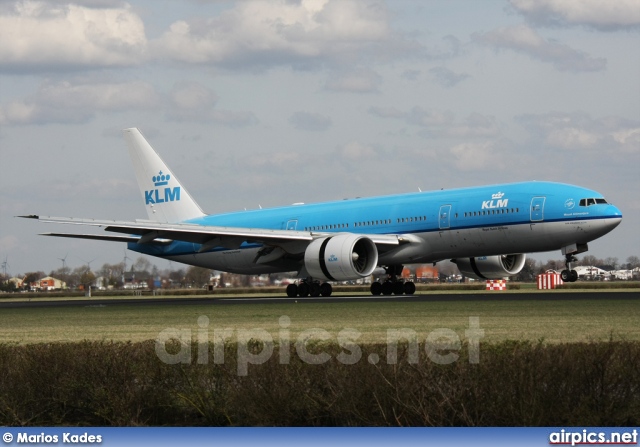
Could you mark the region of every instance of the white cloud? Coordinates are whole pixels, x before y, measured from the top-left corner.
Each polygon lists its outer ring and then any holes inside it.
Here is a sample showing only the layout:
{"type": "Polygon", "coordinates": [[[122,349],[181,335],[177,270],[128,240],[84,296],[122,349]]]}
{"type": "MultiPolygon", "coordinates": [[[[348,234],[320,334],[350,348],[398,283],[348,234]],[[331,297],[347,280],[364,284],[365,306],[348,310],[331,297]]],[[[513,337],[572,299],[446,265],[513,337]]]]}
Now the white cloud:
{"type": "Polygon", "coordinates": [[[341,92],[364,93],[369,93],[378,91],[378,87],[382,81],[382,77],[372,70],[368,69],[361,69],[344,72],[337,72],[329,77],[325,85],[325,89],[332,91],[341,92]]]}
{"type": "Polygon", "coordinates": [[[504,159],[500,156],[498,151],[493,142],[487,141],[476,143],[464,143],[453,146],[450,150],[450,153],[453,157],[453,161],[456,168],[464,171],[483,170],[487,169],[496,170],[504,168],[504,159]]]}
{"type": "Polygon", "coordinates": [[[445,87],[449,88],[453,87],[464,80],[470,77],[468,74],[464,73],[458,74],[449,69],[445,67],[435,67],[429,70],[432,75],[436,81],[436,82],[445,87]]]}
{"type": "Polygon", "coordinates": [[[559,149],[571,151],[579,151],[583,154],[590,153],[597,156],[606,153],[613,155],[617,153],[640,154],[640,122],[614,117],[607,117],[595,119],[584,113],[560,113],[536,114],[521,115],[516,119],[530,132],[533,142],[540,148],[559,149]]]}
{"type": "Polygon", "coordinates": [[[219,98],[212,90],[197,82],[189,81],[182,81],[175,84],[169,95],[169,103],[166,115],[169,120],[180,122],[196,122],[205,123],[209,122],[223,125],[231,127],[240,127],[250,125],[257,123],[257,119],[251,112],[235,112],[227,110],[219,110],[214,108],[219,98]]]}
{"type": "Polygon", "coordinates": [[[289,121],[296,129],[312,131],[325,131],[331,126],[332,122],[331,117],[317,113],[298,111],[290,116],[289,121]]]}
{"type": "Polygon", "coordinates": [[[412,108],[409,112],[402,112],[394,108],[379,108],[373,107],[369,109],[369,113],[384,118],[394,118],[401,119],[408,124],[420,126],[424,129],[426,134],[430,137],[453,138],[479,138],[494,137],[499,135],[501,130],[499,125],[495,117],[484,115],[477,113],[472,113],[462,120],[458,120],[453,112],[446,110],[442,111],[440,110],[424,109],[421,107],[417,106],[412,108]]]}
{"type": "Polygon", "coordinates": [[[211,115],[218,98],[215,93],[200,83],[188,81],[182,81],[176,83],[169,94],[169,103],[167,113],[167,117],[172,120],[179,121],[194,121],[201,122],[211,120],[211,115]]]}
{"type": "Polygon", "coordinates": [[[151,108],[160,104],[160,98],[151,85],[145,82],[137,81],[118,83],[98,83],[90,84],[86,83],[74,84],[67,81],[58,83],[45,82],[33,96],[20,100],[13,101],[0,107],[0,124],[9,125],[43,124],[52,123],[80,123],[89,121],[95,116],[96,112],[118,112],[124,109],[142,110],[151,108]]]}
{"type": "Polygon", "coordinates": [[[393,107],[369,107],[369,113],[376,116],[383,118],[397,118],[401,119],[401,118],[405,117],[405,113],[393,107]]]}
{"type": "Polygon", "coordinates": [[[22,71],[35,69],[64,70],[81,67],[98,67],[132,65],[139,63],[145,58],[147,42],[142,21],[131,9],[129,5],[90,8],[82,5],[25,0],[16,2],[9,8],[5,7],[0,12],[0,69],[7,71],[22,71]]]}
{"type": "Polygon", "coordinates": [[[343,146],[339,151],[342,157],[351,161],[360,161],[369,158],[376,156],[376,151],[370,146],[357,141],[353,141],[343,146]]]}
{"type": "Polygon", "coordinates": [[[328,60],[351,60],[363,55],[362,51],[393,40],[387,9],[381,2],[330,0],[305,0],[298,2],[281,0],[272,2],[256,1],[243,1],[213,18],[175,21],[159,39],[153,42],[154,53],[161,57],[192,63],[211,63],[231,67],[246,66],[259,68],[280,65],[304,66],[309,63],[322,63],[328,60]]]}
{"type": "Polygon", "coordinates": [[[622,150],[626,152],[640,154],[640,124],[637,128],[629,128],[623,129],[616,131],[611,132],[611,136],[615,142],[621,146],[622,150]]]}
{"type": "Polygon", "coordinates": [[[627,29],[640,29],[640,3],[636,0],[510,0],[511,6],[528,20],[535,24],[545,26],[560,26],[583,25],[603,31],[611,31],[627,29]]]}
{"type": "Polygon", "coordinates": [[[455,121],[455,115],[450,111],[427,110],[417,106],[405,115],[405,120],[409,123],[433,129],[437,128],[448,127],[455,121]]]}
{"type": "Polygon", "coordinates": [[[571,127],[563,127],[565,128],[555,129],[550,131],[546,138],[546,142],[551,146],[568,149],[586,149],[595,148],[599,141],[599,137],[596,133],[583,129],[571,127]]]}
{"type": "Polygon", "coordinates": [[[211,114],[211,122],[219,124],[229,127],[243,127],[255,125],[259,122],[258,118],[251,112],[243,111],[238,112],[227,110],[214,110],[211,114]]]}
{"type": "Polygon", "coordinates": [[[527,55],[535,59],[551,64],[560,71],[580,72],[599,71],[604,70],[606,66],[606,58],[594,58],[581,51],[573,49],[566,45],[544,39],[533,29],[525,25],[500,28],[486,33],[477,33],[472,36],[475,41],[499,49],[510,49],[527,55]]]}
{"type": "MultiPolygon", "coordinates": [[[[18,239],[15,235],[8,235],[0,238],[0,252],[5,253],[10,252],[20,246],[20,243],[18,239]]],[[[8,256],[0,261],[4,262],[7,258],[7,273],[10,273],[10,260],[8,256]]]]}
{"type": "Polygon", "coordinates": [[[201,84],[196,82],[183,81],[176,83],[170,94],[171,103],[172,107],[182,110],[189,110],[198,113],[209,109],[214,106],[218,99],[217,95],[212,91],[201,84]]]}

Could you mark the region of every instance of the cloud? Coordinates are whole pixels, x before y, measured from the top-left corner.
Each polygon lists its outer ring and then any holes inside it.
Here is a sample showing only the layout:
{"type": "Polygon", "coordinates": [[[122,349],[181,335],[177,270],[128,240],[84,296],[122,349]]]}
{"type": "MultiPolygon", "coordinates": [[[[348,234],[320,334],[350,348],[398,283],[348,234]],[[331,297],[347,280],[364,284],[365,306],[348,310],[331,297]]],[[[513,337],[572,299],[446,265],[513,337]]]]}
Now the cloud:
{"type": "Polygon", "coordinates": [[[259,121],[252,112],[237,112],[226,110],[222,110],[214,109],[219,97],[211,90],[200,83],[189,81],[182,81],[176,83],[169,94],[169,103],[166,115],[167,119],[178,122],[187,122],[214,123],[232,127],[242,127],[255,124],[259,121]]]}
{"type": "Polygon", "coordinates": [[[505,166],[504,158],[500,155],[500,151],[494,142],[488,141],[475,143],[462,143],[454,146],[448,151],[453,158],[453,162],[456,168],[463,171],[484,170],[489,169],[494,170],[503,169],[505,166]]]}
{"type": "Polygon", "coordinates": [[[329,76],[325,85],[325,89],[331,91],[338,92],[367,93],[378,92],[378,87],[382,81],[382,77],[372,70],[366,69],[361,69],[344,72],[335,72],[329,76]]]}
{"type": "Polygon", "coordinates": [[[20,100],[15,100],[0,106],[0,125],[42,125],[52,123],[75,124],[90,122],[99,113],[115,113],[134,110],[143,111],[166,110],[165,117],[169,120],[179,122],[202,122],[215,123],[231,127],[240,127],[254,124],[258,121],[253,113],[218,110],[214,108],[218,98],[215,93],[198,83],[186,81],[176,83],[168,95],[162,95],[150,84],[141,81],[119,82],[73,82],[65,81],[56,83],[46,82],[39,88],[35,94],[20,100]]]}
{"type": "Polygon", "coordinates": [[[289,121],[296,129],[312,131],[325,131],[332,125],[332,121],[330,117],[317,113],[298,111],[290,116],[289,121]]]}
{"type": "Polygon", "coordinates": [[[135,65],[145,59],[147,50],[147,42],[142,21],[131,9],[128,4],[116,5],[109,2],[101,2],[91,7],[70,3],[33,1],[27,0],[13,3],[10,7],[5,6],[0,11],[0,70],[21,72],[34,69],[55,70],[135,65]]]}
{"type": "Polygon", "coordinates": [[[94,118],[97,112],[118,112],[124,110],[147,110],[157,106],[160,102],[160,97],[149,83],[138,81],[115,83],[80,83],[76,84],[67,81],[56,83],[45,82],[34,95],[22,100],[15,100],[5,105],[0,106],[0,125],[19,125],[61,123],[82,123],[87,122],[94,118]]]}
{"type": "Polygon", "coordinates": [[[285,65],[301,68],[340,61],[369,60],[382,54],[389,56],[385,48],[401,46],[403,41],[393,33],[389,25],[390,15],[383,3],[375,1],[344,0],[326,0],[294,2],[283,0],[268,2],[256,0],[239,2],[231,9],[225,10],[215,17],[175,21],[160,38],[152,42],[153,51],[156,56],[182,62],[202,64],[213,64],[233,69],[243,68],[261,69],[285,65]]]}
{"type": "Polygon", "coordinates": [[[194,121],[201,122],[210,120],[213,109],[218,99],[217,95],[211,90],[199,83],[188,81],[182,81],[175,84],[169,94],[169,104],[167,112],[168,119],[176,121],[194,121]]]}
{"type": "Polygon", "coordinates": [[[217,95],[211,90],[199,83],[187,81],[182,81],[175,84],[170,94],[171,106],[176,109],[193,111],[197,113],[210,109],[214,106],[218,99],[217,95]]]}
{"type": "Polygon", "coordinates": [[[66,202],[72,199],[98,199],[102,201],[110,200],[118,202],[122,200],[122,197],[126,197],[136,190],[136,184],[133,179],[122,179],[99,175],[95,177],[87,180],[78,181],[74,179],[66,179],[53,182],[39,182],[27,186],[22,192],[27,196],[35,196],[42,195],[42,191],[47,191],[47,199],[53,202],[66,202]]]}
{"type": "MultiPolygon", "coordinates": [[[[20,241],[16,236],[12,235],[8,235],[0,238],[0,252],[4,254],[5,253],[10,252],[14,250],[20,246],[20,241]]],[[[1,261],[4,262],[6,258],[7,261],[7,273],[10,273],[10,264],[8,256],[1,261]]]]}
{"type": "Polygon", "coordinates": [[[421,72],[420,70],[410,69],[406,69],[408,70],[403,71],[401,75],[402,78],[412,81],[418,80],[419,76],[420,76],[421,72]]]}
{"type": "Polygon", "coordinates": [[[640,155],[640,122],[616,117],[607,117],[596,119],[584,113],[563,113],[555,112],[546,114],[527,114],[518,116],[516,120],[529,131],[534,144],[541,148],[577,152],[583,154],[601,155],[606,153],[611,156],[618,154],[629,154],[640,155]]]}
{"type": "Polygon", "coordinates": [[[540,26],[556,27],[585,26],[602,31],[635,30],[640,29],[640,3],[636,0],[510,0],[511,7],[526,18],[530,23],[540,26]]]}
{"type": "Polygon", "coordinates": [[[501,131],[500,127],[495,117],[483,115],[478,113],[472,113],[462,120],[458,120],[453,112],[449,111],[430,110],[417,106],[407,112],[403,112],[394,108],[371,107],[368,113],[383,118],[391,118],[400,119],[408,124],[418,126],[424,129],[425,134],[430,137],[453,138],[481,138],[494,137],[499,135],[501,131]]]}
{"type": "Polygon", "coordinates": [[[525,25],[516,26],[500,28],[486,33],[477,33],[471,36],[477,42],[498,49],[509,49],[529,56],[540,61],[551,64],[560,71],[579,72],[601,71],[606,68],[606,58],[593,58],[581,51],[573,49],[566,45],[555,42],[545,40],[533,29],[525,25]]]}
{"type": "Polygon", "coordinates": [[[432,59],[449,59],[460,55],[462,51],[462,45],[459,39],[452,35],[447,35],[442,38],[441,42],[437,42],[430,47],[426,52],[427,56],[432,59]]]}
{"type": "Polygon", "coordinates": [[[376,116],[383,118],[395,118],[402,119],[407,115],[403,112],[393,107],[369,107],[369,113],[376,116]]]}
{"type": "Polygon", "coordinates": [[[347,159],[351,161],[358,161],[376,156],[376,151],[371,146],[355,141],[343,145],[339,150],[339,152],[342,158],[347,159]]]}
{"type": "Polygon", "coordinates": [[[453,87],[464,80],[470,77],[468,74],[464,73],[458,74],[444,67],[435,67],[429,70],[436,82],[444,87],[449,88],[453,87]]]}

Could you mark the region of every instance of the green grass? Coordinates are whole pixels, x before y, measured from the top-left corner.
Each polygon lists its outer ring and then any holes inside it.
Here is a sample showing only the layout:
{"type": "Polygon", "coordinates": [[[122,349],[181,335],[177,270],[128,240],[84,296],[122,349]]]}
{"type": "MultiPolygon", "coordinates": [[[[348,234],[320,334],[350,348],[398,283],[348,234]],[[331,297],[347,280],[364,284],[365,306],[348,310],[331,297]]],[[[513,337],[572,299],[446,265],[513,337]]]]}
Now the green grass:
{"type": "Polygon", "coordinates": [[[265,329],[277,340],[280,329],[279,320],[280,316],[289,316],[291,323],[289,330],[293,341],[301,331],[318,328],[328,331],[334,341],[342,329],[353,328],[361,332],[358,343],[385,343],[387,330],[408,328],[415,331],[419,340],[423,341],[431,331],[440,328],[453,329],[462,339],[469,324],[469,317],[479,317],[480,327],[486,332],[483,341],[498,342],[505,340],[543,340],[548,343],[595,341],[609,338],[640,341],[640,327],[637,317],[640,313],[640,300],[601,300],[518,301],[396,302],[299,303],[236,305],[119,305],[99,307],[71,307],[3,309],[0,315],[0,342],[22,344],[60,341],[69,342],[85,340],[141,341],[155,339],[162,330],[169,328],[191,329],[194,339],[199,330],[198,317],[203,316],[209,317],[209,325],[205,328],[212,338],[215,329],[230,328],[236,330],[265,329]]]}

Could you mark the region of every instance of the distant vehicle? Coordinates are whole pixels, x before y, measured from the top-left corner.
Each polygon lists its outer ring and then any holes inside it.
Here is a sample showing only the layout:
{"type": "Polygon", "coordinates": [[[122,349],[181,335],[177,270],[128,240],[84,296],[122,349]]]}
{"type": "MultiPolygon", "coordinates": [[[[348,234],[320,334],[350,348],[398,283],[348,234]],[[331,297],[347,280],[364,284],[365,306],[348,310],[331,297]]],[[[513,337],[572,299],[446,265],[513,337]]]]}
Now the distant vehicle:
{"type": "Polygon", "coordinates": [[[120,235],[46,233],[54,236],[126,242],[130,250],[170,260],[221,271],[251,275],[296,271],[301,282],[287,285],[288,296],[329,296],[332,292],[330,281],[348,281],[368,277],[380,266],[387,272],[388,281],[371,283],[371,294],[414,294],[415,284],[400,277],[404,264],[429,263],[452,258],[463,275],[481,279],[497,279],[517,274],[524,266],[526,253],[560,250],[566,259],[566,269],[561,272],[563,281],[575,281],[578,275],[571,267],[576,255],[587,251],[589,242],[611,232],[622,220],[622,212],[594,190],[566,184],[547,182],[526,182],[355,199],[213,215],[206,215],[168,167],[135,127],[124,131],[149,220],[121,221],[36,216],[22,216],[43,222],[95,226],[120,235]]]}

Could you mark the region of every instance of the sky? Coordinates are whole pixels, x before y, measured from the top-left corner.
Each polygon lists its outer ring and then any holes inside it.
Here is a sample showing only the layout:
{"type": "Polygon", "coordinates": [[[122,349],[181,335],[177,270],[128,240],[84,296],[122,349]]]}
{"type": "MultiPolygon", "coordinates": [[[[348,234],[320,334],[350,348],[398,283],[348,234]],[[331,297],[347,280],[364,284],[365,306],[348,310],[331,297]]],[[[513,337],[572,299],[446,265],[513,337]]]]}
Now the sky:
{"type": "MultiPolygon", "coordinates": [[[[560,181],[595,189],[623,211],[623,222],[613,232],[590,244],[589,254],[599,258],[640,256],[640,0],[498,0],[410,1],[290,0],[225,2],[220,0],[150,1],[89,0],[81,2],[0,0],[0,258],[11,274],[60,269],[63,257],[69,267],[122,262],[125,244],[42,237],[38,233],[71,229],[13,217],[26,214],[128,220],[147,217],[120,129],[138,127],[205,211],[211,213],[359,197],[530,180],[560,181]]],[[[534,255],[539,260],[563,258],[559,251],[534,255]]],[[[169,262],[150,258],[161,269],[169,262]]]]}

